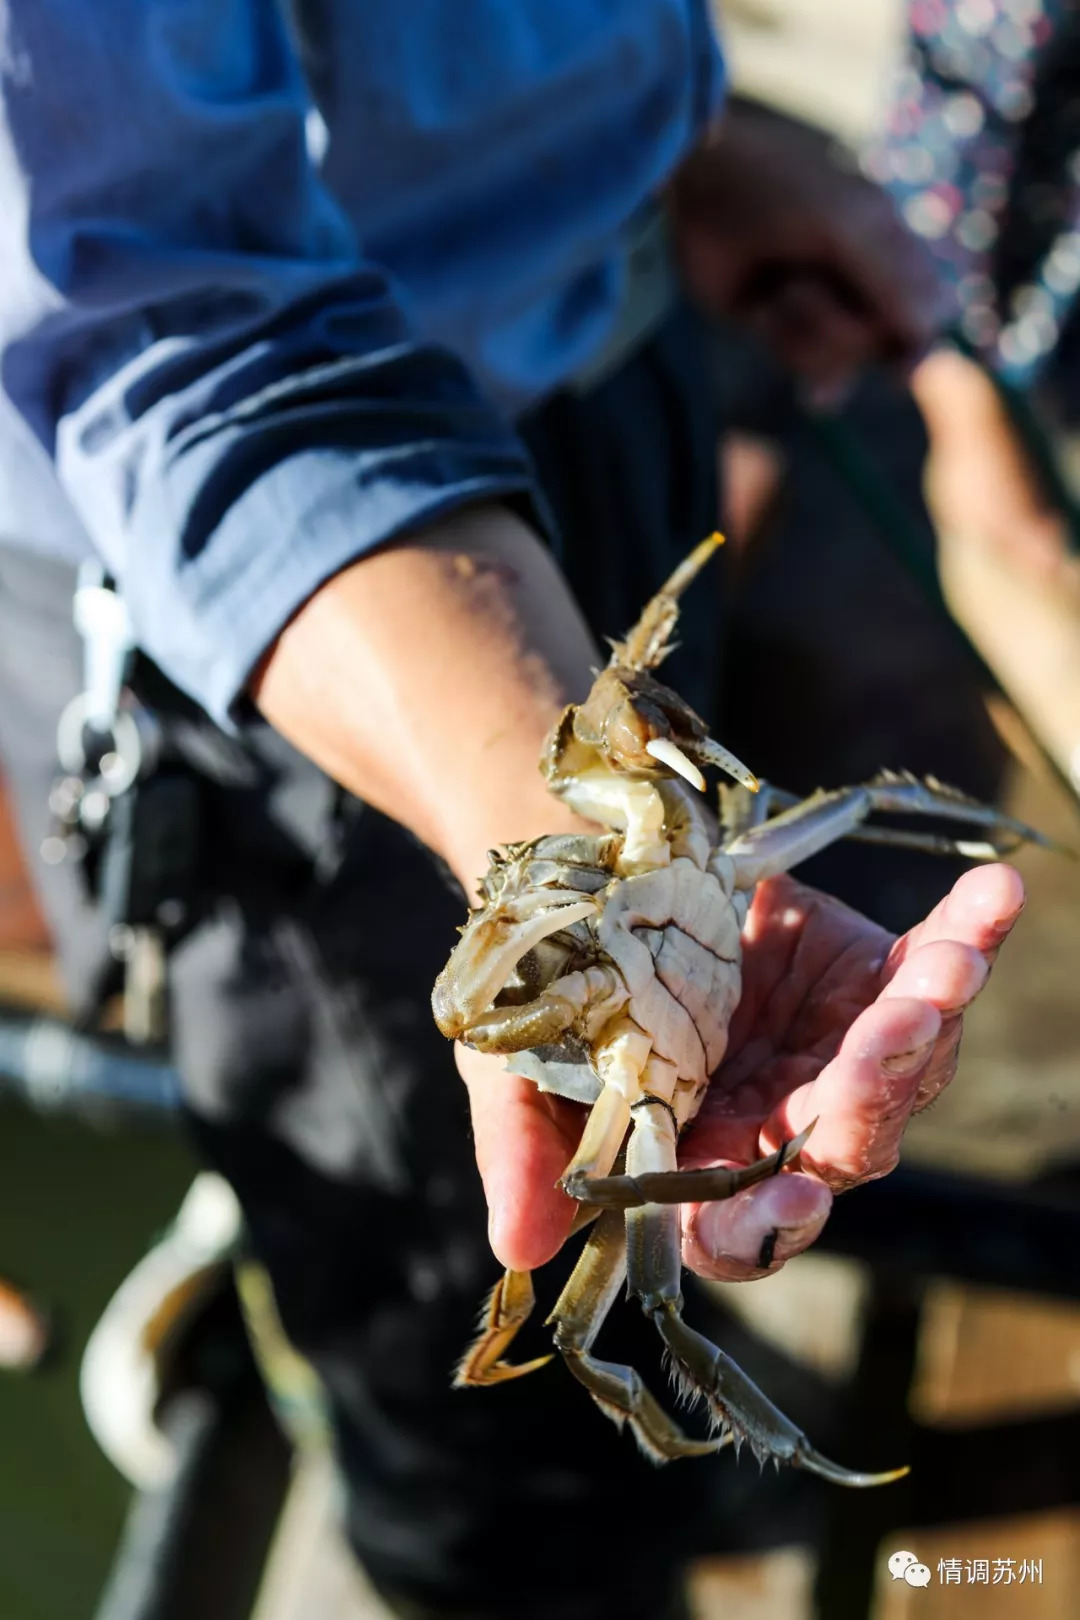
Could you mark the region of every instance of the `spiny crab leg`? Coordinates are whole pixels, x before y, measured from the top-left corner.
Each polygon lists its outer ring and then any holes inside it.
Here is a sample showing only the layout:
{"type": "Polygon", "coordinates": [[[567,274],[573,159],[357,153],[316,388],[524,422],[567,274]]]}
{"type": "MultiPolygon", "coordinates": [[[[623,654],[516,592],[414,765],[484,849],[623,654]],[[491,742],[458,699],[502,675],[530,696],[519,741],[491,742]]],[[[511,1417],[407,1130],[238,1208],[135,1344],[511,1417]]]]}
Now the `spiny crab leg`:
{"type": "MultiPolygon", "coordinates": [[[[1004,827],[997,834],[996,841],[952,838],[940,834],[920,833],[907,829],[873,826],[862,826],[848,835],[852,841],[914,850],[934,855],[958,857],[971,861],[995,862],[1014,853],[1029,841],[1026,834],[1004,827]]],[[[1057,853],[1073,853],[1058,846],[1053,846],[1057,853]]],[[[1045,848],[1047,842],[1039,839],[1045,848]]]]}
{"type": "Polygon", "coordinates": [[[712,1419],[730,1435],[738,1447],[745,1439],[760,1462],[770,1459],[778,1466],[784,1463],[809,1471],[838,1485],[854,1488],[871,1488],[895,1482],[910,1471],[908,1466],[873,1473],[843,1468],[815,1450],[804,1433],[774,1405],[732,1359],[682,1320],[680,1296],[660,1302],[648,1311],[683,1378],[686,1395],[705,1398],[712,1419]]]}
{"type": "MultiPolygon", "coordinates": [[[[760,1462],[768,1458],[812,1471],[838,1484],[855,1487],[883,1485],[904,1476],[906,1468],[875,1474],[855,1472],[836,1465],[816,1451],[802,1431],[780,1412],[731,1358],[686,1324],[682,1318],[680,1222],[676,1206],[652,1203],[626,1211],[629,1287],[656,1326],[679,1371],[687,1396],[705,1399],[713,1422],[738,1444],[747,1440],[760,1462]]],[[[653,1185],[659,1176],[675,1173],[677,1132],[674,1114],[667,1107],[644,1110],[637,1116],[627,1152],[627,1180],[653,1185]]]]}
{"type": "Polygon", "coordinates": [[[699,1441],[688,1437],[660,1406],[631,1366],[599,1360],[591,1354],[594,1341],[624,1282],[626,1271],[626,1237],[623,1218],[612,1210],[600,1216],[548,1321],[555,1326],[555,1343],[573,1375],[584,1385],[603,1412],[620,1427],[628,1422],[641,1450],[655,1462],[712,1454],[726,1444],[728,1436],[699,1441]]]}
{"type": "Polygon", "coordinates": [[[978,858],[995,858],[1025,843],[1060,849],[1042,834],[991,806],[986,806],[936,781],[885,773],[867,784],[818,793],[739,835],[725,849],[735,864],[737,887],[747,889],[770,876],[786,871],[844,837],[978,858]],[[876,812],[934,816],[988,829],[988,840],[975,842],[889,828],[862,826],[867,817],[876,812]]]}

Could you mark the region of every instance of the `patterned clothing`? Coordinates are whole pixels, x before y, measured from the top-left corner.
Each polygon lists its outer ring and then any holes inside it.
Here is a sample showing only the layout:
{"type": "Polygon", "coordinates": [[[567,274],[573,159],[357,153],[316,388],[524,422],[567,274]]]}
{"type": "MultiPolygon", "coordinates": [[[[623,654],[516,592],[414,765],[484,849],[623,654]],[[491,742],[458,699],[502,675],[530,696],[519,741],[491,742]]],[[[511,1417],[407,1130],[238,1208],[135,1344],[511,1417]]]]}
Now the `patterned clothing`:
{"type": "Polygon", "coordinates": [[[963,335],[1006,381],[1023,388],[1044,376],[1080,295],[1080,3],[1076,0],[909,0],[910,50],[897,85],[889,131],[868,160],[869,172],[893,192],[910,227],[927,241],[957,291],[963,335]]]}

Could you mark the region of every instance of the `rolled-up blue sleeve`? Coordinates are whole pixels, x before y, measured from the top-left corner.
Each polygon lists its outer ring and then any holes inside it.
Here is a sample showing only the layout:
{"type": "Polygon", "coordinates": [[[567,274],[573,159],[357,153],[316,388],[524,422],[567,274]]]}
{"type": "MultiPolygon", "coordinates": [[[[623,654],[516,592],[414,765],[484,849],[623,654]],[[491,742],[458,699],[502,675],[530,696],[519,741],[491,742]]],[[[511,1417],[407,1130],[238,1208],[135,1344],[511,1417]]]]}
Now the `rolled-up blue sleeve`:
{"type": "Polygon", "coordinates": [[[511,428],[450,354],[418,341],[386,275],[363,259],[348,224],[310,166],[305,145],[306,92],[275,0],[7,0],[0,58],[4,118],[0,154],[0,381],[52,457],[64,488],[129,603],[140,643],[173,680],[221,721],[229,720],[255,663],[296,609],[319,585],[361,554],[466,504],[491,499],[537,500],[526,454],[511,428]]]}

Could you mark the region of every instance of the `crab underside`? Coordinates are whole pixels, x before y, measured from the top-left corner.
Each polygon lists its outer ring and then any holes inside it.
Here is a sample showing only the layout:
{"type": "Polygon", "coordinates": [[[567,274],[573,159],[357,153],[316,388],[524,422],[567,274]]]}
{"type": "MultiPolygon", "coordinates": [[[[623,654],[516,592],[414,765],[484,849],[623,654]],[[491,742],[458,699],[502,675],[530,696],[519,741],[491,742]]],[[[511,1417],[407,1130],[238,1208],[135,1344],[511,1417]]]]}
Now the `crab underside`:
{"type": "MultiPolygon", "coordinates": [[[[434,989],[433,1008],[442,1033],[479,1049],[511,1055],[508,1068],[561,1095],[591,1105],[580,1144],[560,1183],[581,1206],[575,1230],[590,1226],[583,1250],[550,1317],[556,1349],[602,1410],[620,1426],[628,1424],[642,1450],[656,1462],[709,1453],[745,1439],[757,1457],[801,1466],[841,1485],[865,1486],[888,1482],[907,1472],[855,1473],[824,1458],[731,1359],[683,1320],[679,1205],[726,1198],[792,1165],[809,1131],[742,1169],[678,1170],[677,1145],[725,1054],[728,1027],[741,993],[741,928],[756,883],[794,866],[841,837],[992,860],[1042,835],[934,780],[884,772],[868,784],[816,793],[804,800],[763,784],[708,734],[700,717],[651,673],[669,650],[679,596],[720,542],[713,536],[692,553],[655,597],[597,677],[585,703],[567,709],[548,740],[541,764],[553,793],[607,831],[545,838],[495,851],[475,909],[434,989]],[[656,1327],[684,1393],[705,1402],[711,1437],[692,1438],[665,1412],[634,1369],[593,1355],[598,1332],[625,1283],[656,1327]],[[974,837],[864,824],[880,811],[966,823],[974,837]],[[739,784],[722,790],[720,824],[704,808],[702,766],[718,766],[739,784]]],[[[551,1357],[514,1365],[502,1359],[534,1304],[530,1275],[509,1270],[486,1301],[480,1334],[457,1369],[460,1385],[488,1385],[533,1372],[551,1357]]]]}

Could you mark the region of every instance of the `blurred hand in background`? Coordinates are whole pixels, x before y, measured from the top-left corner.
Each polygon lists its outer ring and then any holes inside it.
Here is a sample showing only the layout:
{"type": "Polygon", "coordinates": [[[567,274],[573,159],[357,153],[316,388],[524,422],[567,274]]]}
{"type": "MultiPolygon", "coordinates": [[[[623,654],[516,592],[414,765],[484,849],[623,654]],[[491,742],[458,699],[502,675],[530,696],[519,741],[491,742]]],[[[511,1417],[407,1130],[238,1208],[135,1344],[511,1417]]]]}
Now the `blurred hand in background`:
{"type": "Polygon", "coordinates": [[[864,365],[879,361],[908,370],[926,351],[950,315],[952,299],[924,243],[908,229],[887,192],[863,176],[830,136],[762,107],[734,101],[713,139],[681,166],[670,189],[669,205],[678,257],[691,294],[709,313],[749,322],[820,399],[843,392],[864,365]]]}

